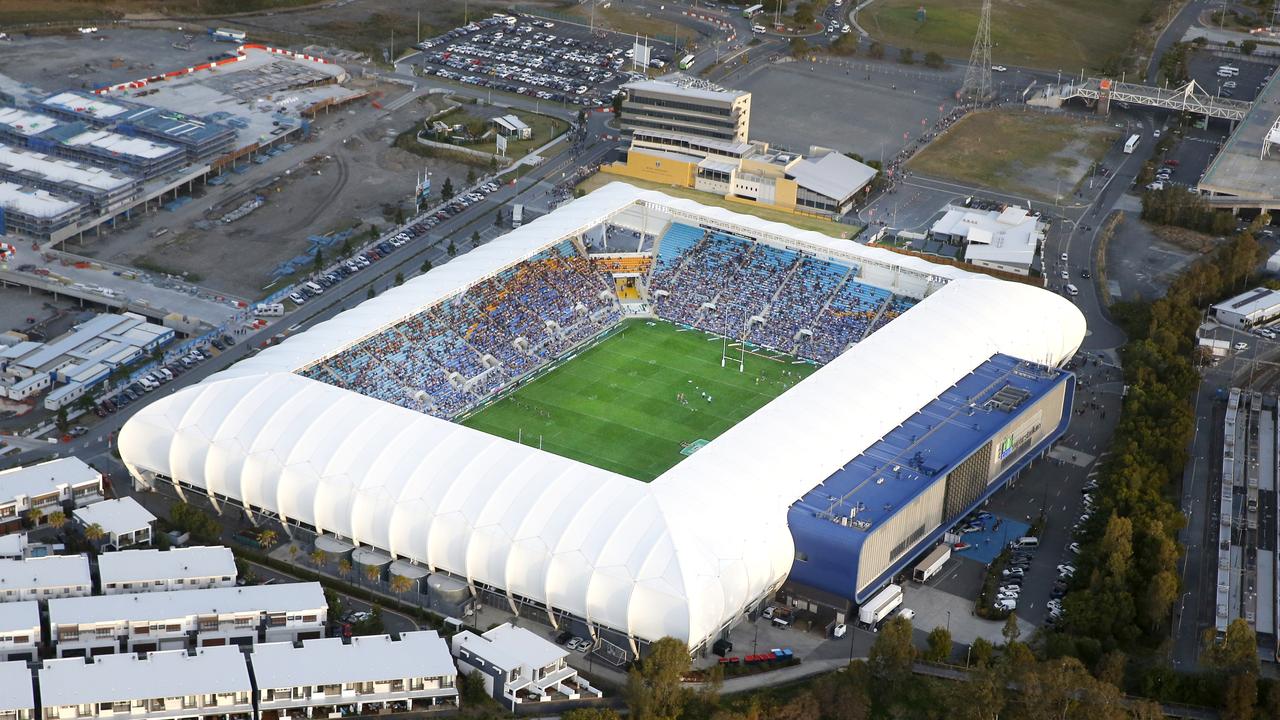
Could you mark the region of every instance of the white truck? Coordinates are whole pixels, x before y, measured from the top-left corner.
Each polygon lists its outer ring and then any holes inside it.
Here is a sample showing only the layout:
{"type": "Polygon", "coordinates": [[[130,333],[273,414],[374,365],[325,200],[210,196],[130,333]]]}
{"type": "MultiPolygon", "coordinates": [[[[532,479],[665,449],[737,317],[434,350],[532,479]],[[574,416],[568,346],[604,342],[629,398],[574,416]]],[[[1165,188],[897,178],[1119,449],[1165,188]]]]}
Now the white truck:
{"type": "Polygon", "coordinates": [[[913,572],[913,580],[918,583],[924,583],[940,572],[950,558],[952,549],[949,544],[943,543],[937,546],[916,565],[913,572]]]}
{"type": "Polygon", "coordinates": [[[860,625],[870,629],[875,629],[880,623],[891,615],[903,602],[902,588],[895,584],[890,584],[858,608],[858,620],[860,625]]]}
{"type": "Polygon", "coordinates": [[[518,228],[522,225],[523,219],[523,204],[514,204],[512,211],[512,228],[518,228]]]}
{"type": "Polygon", "coordinates": [[[1134,134],[1129,137],[1124,146],[1124,153],[1129,154],[1133,153],[1140,141],[1140,135],[1134,134]]]}

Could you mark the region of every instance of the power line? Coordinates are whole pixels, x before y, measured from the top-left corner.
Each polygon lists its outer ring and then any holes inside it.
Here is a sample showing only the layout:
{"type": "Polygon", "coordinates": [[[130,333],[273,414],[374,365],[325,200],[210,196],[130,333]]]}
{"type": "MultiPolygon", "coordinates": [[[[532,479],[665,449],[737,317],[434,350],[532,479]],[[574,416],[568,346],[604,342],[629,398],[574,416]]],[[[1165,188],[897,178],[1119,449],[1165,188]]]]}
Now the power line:
{"type": "Polygon", "coordinates": [[[991,39],[991,0],[983,0],[978,28],[963,84],[958,94],[961,100],[976,102],[983,102],[992,98],[991,39]]]}

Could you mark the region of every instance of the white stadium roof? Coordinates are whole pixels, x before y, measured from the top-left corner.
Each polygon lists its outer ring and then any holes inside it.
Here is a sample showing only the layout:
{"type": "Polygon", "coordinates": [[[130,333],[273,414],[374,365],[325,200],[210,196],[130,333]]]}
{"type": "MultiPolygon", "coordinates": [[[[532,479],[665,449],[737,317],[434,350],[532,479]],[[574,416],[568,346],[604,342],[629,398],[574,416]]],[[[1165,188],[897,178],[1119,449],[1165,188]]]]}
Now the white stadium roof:
{"type": "Polygon", "coordinates": [[[1084,318],[1070,302],[1051,293],[673,197],[616,182],[203,381],[141,409],[122,430],[118,444],[127,467],[162,474],[466,578],[517,594],[646,640],[672,635],[697,645],[782,582],[792,565],[794,548],[787,522],[788,506],[997,352],[1054,365],[1072,356],[1084,336],[1084,318]],[[638,205],[651,214],[668,213],[678,221],[711,223],[759,238],[858,261],[866,277],[900,278],[935,290],[919,304],[649,484],[300,376],[298,370],[559,241],[638,205]]]}

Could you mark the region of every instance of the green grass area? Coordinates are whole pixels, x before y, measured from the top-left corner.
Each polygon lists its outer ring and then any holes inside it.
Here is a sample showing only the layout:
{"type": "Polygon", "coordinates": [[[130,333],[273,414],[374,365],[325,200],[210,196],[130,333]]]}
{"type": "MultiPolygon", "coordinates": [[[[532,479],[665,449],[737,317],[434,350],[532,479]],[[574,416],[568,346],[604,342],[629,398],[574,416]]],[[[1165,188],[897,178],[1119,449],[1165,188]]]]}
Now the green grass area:
{"type": "Polygon", "coordinates": [[[712,440],[814,371],[815,366],[782,356],[780,361],[747,354],[744,373],[735,366],[721,368],[722,341],[701,331],[684,330],[663,321],[630,320],[611,335],[561,365],[466,419],[462,424],[511,440],[517,440],[553,453],[648,482],[682,460],[684,447],[699,440],[712,440]],[[687,404],[677,401],[677,393],[685,393],[687,404]],[[711,396],[710,403],[700,395],[704,391],[711,396]]]}
{"type": "MultiPolygon", "coordinates": [[[[314,4],[318,4],[318,0],[193,0],[176,4],[168,0],[39,0],[35,2],[0,2],[0,23],[9,24],[74,22],[80,20],[117,20],[129,15],[144,14],[194,16],[214,16],[246,12],[287,9],[314,4]]],[[[14,32],[16,28],[7,27],[8,32],[14,32]]]]}
{"type": "Polygon", "coordinates": [[[810,230],[838,239],[847,239],[854,236],[861,230],[860,226],[837,223],[820,217],[799,214],[727,200],[723,196],[688,188],[680,187],[599,172],[580,183],[576,188],[589,193],[612,182],[624,182],[644,189],[657,190],[672,196],[690,199],[705,205],[721,207],[739,213],[756,216],[766,220],[783,223],[805,230],[810,230]]]}
{"type": "Polygon", "coordinates": [[[529,112],[514,112],[517,116],[531,128],[532,133],[531,140],[509,141],[507,149],[507,157],[514,161],[521,159],[532,150],[541,146],[559,136],[568,130],[569,126],[568,122],[555,117],[529,112]]]}
{"type": "Polygon", "coordinates": [[[1108,148],[1119,136],[1119,131],[1102,122],[1082,122],[1077,118],[1030,112],[987,111],[970,114],[908,162],[910,169],[920,174],[952,180],[968,185],[1051,201],[1057,196],[1070,197],[1075,187],[1087,174],[1092,163],[1103,156],[1108,148]]]}
{"type": "MultiPolygon", "coordinates": [[[[991,30],[993,45],[992,57],[995,62],[1057,70],[1073,75],[1083,67],[1098,67],[1127,50],[1133,34],[1152,4],[1150,0],[998,0],[993,2],[991,30]]],[[[878,0],[860,14],[860,22],[873,36],[892,45],[912,47],[920,54],[932,50],[951,58],[964,59],[969,56],[977,29],[982,0],[948,0],[944,3],[922,3],[918,0],[878,0]],[[920,23],[917,14],[920,7],[925,7],[926,19],[920,23]]]]}

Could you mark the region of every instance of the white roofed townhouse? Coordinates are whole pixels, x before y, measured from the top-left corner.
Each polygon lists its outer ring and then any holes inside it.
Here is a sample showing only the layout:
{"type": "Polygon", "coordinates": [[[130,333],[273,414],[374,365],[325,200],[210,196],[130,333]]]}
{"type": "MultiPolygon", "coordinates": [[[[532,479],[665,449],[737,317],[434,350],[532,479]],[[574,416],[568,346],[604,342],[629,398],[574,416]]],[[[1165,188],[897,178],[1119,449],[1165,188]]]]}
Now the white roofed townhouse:
{"type": "Polygon", "coordinates": [[[219,588],[97,596],[50,601],[48,612],[52,642],[60,658],[118,652],[142,653],[163,650],[222,645],[250,645],[258,642],[295,641],[322,637],[327,619],[327,605],[321,586],[315,582],[273,585],[219,588]]]}
{"type": "Polygon", "coordinates": [[[23,602],[0,603],[0,661],[37,660],[38,647],[42,640],[39,606],[36,601],[21,601],[23,602]]]}
{"type": "Polygon", "coordinates": [[[478,672],[482,677],[487,691],[506,708],[514,711],[519,704],[601,697],[602,693],[591,685],[566,663],[567,651],[525,629],[504,623],[480,635],[467,631],[460,632],[451,639],[452,654],[457,660],[460,673],[478,672]]]}
{"type": "Polygon", "coordinates": [[[257,706],[262,720],[304,714],[308,717],[334,717],[333,713],[367,715],[383,712],[414,711],[456,707],[458,703],[457,672],[446,643],[435,631],[403,632],[397,641],[386,635],[355,637],[346,645],[341,638],[307,639],[299,647],[291,643],[269,643],[255,646],[250,657],[255,680],[257,706]]]}
{"type": "Polygon", "coordinates": [[[127,718],[131,720],[249,720],[253,719],[252,686],[247,665],[238,647],[204,647],[191,654],[184,650],[151,653],[145,657],[134,655],[102,655],[91,659],[71,658],[47,660],[38,671],[42,715],[45,720],[82,720],[96,718],[127,718]]]}
{"type": "Polygon", "coordinates": [[[0,560],[0,602],[11,602],[29,600],[48,600],[60,598],[76,598],[91,595],[92,583],[88,558],[84,555],[33,557],[21,560],[0,560]]]}
{"type": "Polygon", "coordinates": [[[234,586],[237,574],[234,557],[230,549],[224,546],[195,546],[164,551],[153,549],[128,550],[102,554],[98,559],[99,578],[101,594],[105,595],[197,589],[234,586]]]}
{"type": "Polygon", "coordinates": [[[36,717],[35,710],[34,688],[32,674],[26,662],[18,661],[0,662],[0,720],[32,720],[36,717]]]}
{"type": "Polygon", "coordinates": [[[80,507],[90,503],[101,501],[104,497],[103,478],[101,474],[78,458],[68,457],[11,469],[0,472],[0,535],[21,530],[23,519],[32,508],[39,509],[43,520],[55,510],[60,511],[68,507],[80,507]]]}
{"type": "Polygon", "coordinates": [[[152,525],[157,518],[144,508],[132,496],[118,499],[106,500],[73,511],[73,517],[84,530],[96,526],[102,530],[102,536],[97,542],[103,547],[108,546],[112,549],[151,544],[152,538],[152,525]]]}

